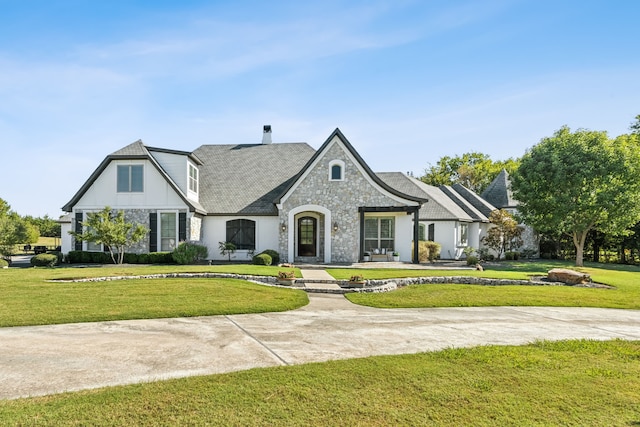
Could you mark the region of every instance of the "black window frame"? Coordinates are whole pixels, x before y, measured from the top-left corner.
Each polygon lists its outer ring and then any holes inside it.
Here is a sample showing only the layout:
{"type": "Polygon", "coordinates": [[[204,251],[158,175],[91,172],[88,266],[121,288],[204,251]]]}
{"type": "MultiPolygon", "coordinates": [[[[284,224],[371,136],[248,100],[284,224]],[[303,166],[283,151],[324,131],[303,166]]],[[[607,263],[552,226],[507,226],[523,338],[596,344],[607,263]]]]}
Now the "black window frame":
{"type": "Polygon", "coordinates": [[[255,250],[256,246],[255,242],[256,232],[255,234],[256,225],[256,221],[248,219],[234,219],[226,222],[226,242],[230,242],[234,244],[238,250],[255,250]]]}

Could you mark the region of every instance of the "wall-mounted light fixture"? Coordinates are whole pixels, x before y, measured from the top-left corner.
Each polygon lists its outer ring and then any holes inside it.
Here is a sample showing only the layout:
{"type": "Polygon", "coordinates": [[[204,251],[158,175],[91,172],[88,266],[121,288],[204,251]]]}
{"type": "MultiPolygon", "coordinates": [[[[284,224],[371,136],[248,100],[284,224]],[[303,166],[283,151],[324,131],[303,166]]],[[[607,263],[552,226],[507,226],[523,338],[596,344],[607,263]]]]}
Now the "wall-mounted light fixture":
{"type": "Polygon", "coordinates": [[[282,232],[285,232],[287,228],[286,223],[282,222],[284,223],[281,223],[281,228],[282,232]]]}
{"type": "Polygon", "coordinates": [[[338,231],[338,223],[336,222],[334,222],[333,226],[333,230],[336,231],[338,231]]]}

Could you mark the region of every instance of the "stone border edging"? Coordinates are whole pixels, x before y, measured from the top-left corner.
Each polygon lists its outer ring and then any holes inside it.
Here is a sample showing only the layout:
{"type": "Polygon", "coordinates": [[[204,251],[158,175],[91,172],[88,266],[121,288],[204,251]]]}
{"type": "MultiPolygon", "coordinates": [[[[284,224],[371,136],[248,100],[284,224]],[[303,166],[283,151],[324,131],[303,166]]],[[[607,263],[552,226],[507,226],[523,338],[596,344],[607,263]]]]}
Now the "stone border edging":
{"type": "Polygon", "coordinates": [[[282,286],[277,283],[277,278],[273,276],[264,276],[244,275],[229,273],[212,273],[202,272],[200,273],[163,273],[146,275],[124,276],[111,276],[88,278],[64,279],[57,279],[47,280],[47,282],[67,283],[82,282],[101,282],[123,280],[150,279],[177,278],[227,278],[244,280],[259,284],[278,287],[305,290],[309,292],[324,293],[376,293],[393,291],[400,287],[411,285],[430,284],[467,284],[489,286],[504,286],[509,285],[532,286],[571,286],[594,287],[610,289],[614,289],[614,287],[599,284],[583,285],[570,285],[560,282],[554,282],[539,280],[496,279],[468,276],[433,276],[391,279],[367,280],[365,287],[353,288],[347,286],[348,280],[327,280],[297,279],[295,283],[336,283],[341,289],[330,289],[308,288],[293,286],[282,286]]]}

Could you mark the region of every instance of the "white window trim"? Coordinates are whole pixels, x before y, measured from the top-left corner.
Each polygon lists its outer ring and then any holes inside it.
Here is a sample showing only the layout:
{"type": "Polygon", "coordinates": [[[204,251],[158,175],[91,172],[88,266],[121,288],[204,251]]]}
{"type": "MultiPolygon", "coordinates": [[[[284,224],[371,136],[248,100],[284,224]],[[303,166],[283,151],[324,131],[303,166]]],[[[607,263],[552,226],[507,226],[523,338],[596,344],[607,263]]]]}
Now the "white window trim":
{"type": "Polygon", "coordinates": [[[175,214],[175,237],[174,250],[179,244],[179,212],[175,210],[158,210],[157,213],[157,248],[158,252],[163,252],[167,251],[162,248],[162,238],[163,240],[162,231],[162,214],[170,213],[171,214],[175,214]]]}
{"type": "Polygon", "coordinates": [[[457,246],[460,247],[467,247],[469,244],[469,223],[459,223],[458,228],[458,236],[457,241],[458,239],[457,246]],[[466,236],[466,240],[464,243],[462,240],[462,231],[463,227],[466,227],[466,232],[467,230],[466,236]]]}
{"type": "Polygon", "coordinates": [[[329,181],[345,181],[345,162],[341,160],[337,159],[330,161],[329,165],[328,172],[329,181]],[[332,176],[332,172],[333,166],[337,166],[335,165],[340,166],[341,170],[341,174],[340,179],[334,179],[332,176]]]}
{"type": "Polygon", "coordinates": [[[188,161],[187,174],[187,190],[192,193],[197,194],[198,194],[199,190],[199,169],[193,164],[189,162],[188,161]],[[194,169],[196,171],[195,186],[195,190],[191,189],[191,184],[192,180],[191,173],[191,169],[194,169]]]}

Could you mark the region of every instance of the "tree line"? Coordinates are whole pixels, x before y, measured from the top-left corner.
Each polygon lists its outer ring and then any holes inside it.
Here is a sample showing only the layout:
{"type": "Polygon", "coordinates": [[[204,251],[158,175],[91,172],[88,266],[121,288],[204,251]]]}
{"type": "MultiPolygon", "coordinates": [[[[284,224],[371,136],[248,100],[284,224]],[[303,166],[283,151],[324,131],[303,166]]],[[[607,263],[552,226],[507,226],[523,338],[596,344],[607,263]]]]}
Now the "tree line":
{"type": "Polygon", "coordinates": [[[61,226],[59,222],[45,215],[44,217],[22,216],[12,210],[8,202],[0,198],[0,256],[8,256],[12,254],[16,245],[36,243],[40,237],[61,237],[61,226]]]}
{"type": "Polygon", "coordinates": [[[605,131],[577,130],[573,132],[565,125],[550,137],[546,137],[526,152],[522,158],[503,161],[493,161],[485,154],[474,152],[452,157],[446,156],[428,168],[420,179],[427,184],[436,185],[459,183],[478,193],[483,191],[504,168],[510,173],[513,196],[519,203],[518,219],[534,228],[541,236],[541,254],[564,252],[574,257],[578,266],[582,266],[586,247],[591,247],[594,261],[599,261],[601,249],[607,253],[616,252],[620,262],[634,262],[640,251],[640,129],[640,114],[629,126],[629,133],[611,139],[605,131]],[[573,244],[573,252],[567,248],[573,244]]]}

